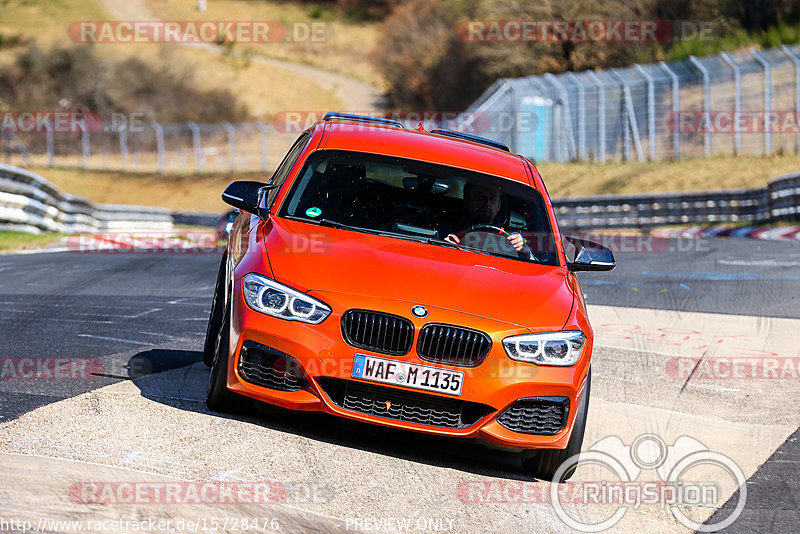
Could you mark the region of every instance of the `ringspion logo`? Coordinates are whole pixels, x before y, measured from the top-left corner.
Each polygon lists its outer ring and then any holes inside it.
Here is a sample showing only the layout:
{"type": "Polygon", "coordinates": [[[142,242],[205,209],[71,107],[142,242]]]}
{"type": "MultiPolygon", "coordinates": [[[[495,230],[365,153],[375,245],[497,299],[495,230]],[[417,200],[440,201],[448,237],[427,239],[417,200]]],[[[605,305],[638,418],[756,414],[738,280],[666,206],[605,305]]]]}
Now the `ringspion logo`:
{"type": "Polygon", "coordinates": [[[567,471],[584,467],[587,471],[603,477],[566,483],[539,484],[534,482],[467,480],[460,483],[456,489],[458,499],[462,502],[476,504],[511,503],[546,503],[551,505],[557,517],[576,532],[602,532],[615,526],[630,509],[638,510],[641,506],[654,506],[669,510],[676,521],[692,531],[716,532],[729,526],[737,520],[743,511],[747,497],[746,478],[743,471],[730,457],[710,449],[701,442],[689,436],[679,436],[672,445],[657,434],[640,434],[628,446],[618,436],[608,436],[596,442],[588,449],[565,460],[553,476],[559,480],[567,471]],[[716,521],[704,523],[692,515],[692,508],[719,508],[727,499],[726,495],[739,489],[734,510],[716,521]],[[593,513],[591,519],[585,515],[590,506],[593,513]],[[646,477],[641,475],[648,472],[654,473],[646,477]]]}

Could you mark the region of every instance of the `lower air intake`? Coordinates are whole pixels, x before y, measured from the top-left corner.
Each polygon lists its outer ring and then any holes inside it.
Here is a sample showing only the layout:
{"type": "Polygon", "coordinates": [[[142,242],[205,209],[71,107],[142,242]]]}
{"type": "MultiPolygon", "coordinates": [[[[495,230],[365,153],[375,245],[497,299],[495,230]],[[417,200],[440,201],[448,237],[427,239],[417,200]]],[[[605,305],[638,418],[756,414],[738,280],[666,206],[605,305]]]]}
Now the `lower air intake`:
{"type": "Polygon", "coordinates": [[[290,356],[274,349],[251,341],[245,341],[241,353],[239,363],[239,371],[246,381],[262,387],[283,391],[298,391],[310,387],[302,372],[299,362],[290,356]]]}
{"type": "Polygon", "coordinates": [[[494,410],[491,406],[456,399],[348,380],[329,378],[316,379],[326,393],[337,406],[355,412],[424,425],[456,429],[469,427],[494,410]]]}
{"type": "Polygon", "coordinates": [[[555,434],[563,429],[567,422],[569,411],[569,399],[565,397],[532,397],[518,400],[503,412],[497,419],[500,424],[510,430],[521,433],[547,435],[555,434]]]}

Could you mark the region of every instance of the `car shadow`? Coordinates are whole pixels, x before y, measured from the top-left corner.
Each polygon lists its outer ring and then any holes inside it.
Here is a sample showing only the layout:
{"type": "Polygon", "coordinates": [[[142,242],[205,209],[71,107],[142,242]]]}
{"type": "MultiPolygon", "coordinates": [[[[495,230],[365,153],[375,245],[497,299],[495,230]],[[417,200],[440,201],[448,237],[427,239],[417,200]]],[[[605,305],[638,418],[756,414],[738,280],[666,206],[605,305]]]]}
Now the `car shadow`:
{"type": "Polygon", "coordinates": [[[162,349],[153,349],[138,353],[129,359],[127,368],[128,370],[128,378],[135,380],[153,374],[177,369],[191,365],[202,361],[202,352],[198,351],[162,349]]]}
{"type": "Polygon", "coordinates": [[[131,358],[129,364],[130,378],[146,398],[178,409],[241,421],[323,442],[434,466],[455,469],[479,475],[518,480],[531,480],[521,471],[519,454],[493,449],[471,440],[435,436],[374,425],[342,418],[320,412],[300,412],[258,402],[246,413],[234,415],[211,412],[205,405],[206,391],[209,371],[202,363],[202,351],[193,351],[157,349],[140,352],[131,358]]]}

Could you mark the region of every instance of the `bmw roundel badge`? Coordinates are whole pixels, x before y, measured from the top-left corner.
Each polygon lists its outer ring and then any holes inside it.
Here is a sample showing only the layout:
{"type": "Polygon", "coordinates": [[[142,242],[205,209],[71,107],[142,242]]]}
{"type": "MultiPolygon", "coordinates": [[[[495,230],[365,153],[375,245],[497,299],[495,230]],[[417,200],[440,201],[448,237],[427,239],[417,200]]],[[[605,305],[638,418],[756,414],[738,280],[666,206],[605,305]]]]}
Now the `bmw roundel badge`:
{"type": "Polygon", "coordinates": [[[415,317],[422,318],[426,317],[428,315],[428,311],[425,307],[420,305],[415,305],[411,310],[412,313],[415,317]]]}

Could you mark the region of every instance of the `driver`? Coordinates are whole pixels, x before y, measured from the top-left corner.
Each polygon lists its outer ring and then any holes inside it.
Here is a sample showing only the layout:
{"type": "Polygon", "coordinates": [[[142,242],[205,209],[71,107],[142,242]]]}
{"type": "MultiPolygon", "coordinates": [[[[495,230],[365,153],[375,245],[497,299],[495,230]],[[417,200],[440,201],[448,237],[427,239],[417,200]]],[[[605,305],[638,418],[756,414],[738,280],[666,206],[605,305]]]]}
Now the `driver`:
{"type": "MultiPolygon", "coordinates": [[[[464,186],[463,198],[464,206],[464,214],[459,222],[454,225],[447,223],[442,224],[438,230],[440,238],[455,244],[459,244],[460,240],[455,234],[475,225],[482,224],[490,225],[502,229],[502,224],[497,215],[499,211],[501,202],[500,190],[474,185],[468,182],[464,186]]],[[[517,252],[522,251],[525,244],[524,238],[518,233],[514,233],[506,237],[517,252]]]]}

